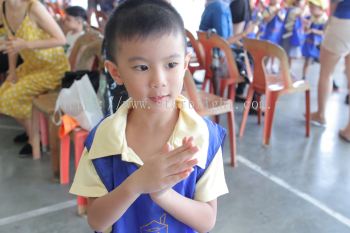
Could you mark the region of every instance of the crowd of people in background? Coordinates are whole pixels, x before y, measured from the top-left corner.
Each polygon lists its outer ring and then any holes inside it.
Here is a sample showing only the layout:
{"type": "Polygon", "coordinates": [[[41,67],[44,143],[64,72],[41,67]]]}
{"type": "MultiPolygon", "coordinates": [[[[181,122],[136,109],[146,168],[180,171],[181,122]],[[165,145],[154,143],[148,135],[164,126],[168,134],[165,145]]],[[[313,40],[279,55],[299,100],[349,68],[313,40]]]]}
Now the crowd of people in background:
{"type": "MultiPolygon", "coordinates": [[[[299,78],[292,74],[295,79],[307,79],[309,67],[312,63],[320,63],[321,68],[318,89],[318,110],[311,115],[311,122],[316,125],[321,126],[326,126],[325,113],[326,100],[332,87],[335,92],[338,88],[331,76],[337,62],[342,57],[346,56],[346,66],[345,73],[350,84],[349,61],[350,59],[348,55],[350,51],[349,43],[345,41],[349,34],[344,28],[348,28],[348,22],[350,18],[350,1],[332,0],[330,4],[328,0],[290,0],[286,1],[276,0],[260,1],[262,0],[235,0],[231,1],[219,0],[207,0],[205,9],[203,13],[199,29],[205,31],[214,28],[219,35],[228,41],[232,46],[234,53],[240,43],[240,39],[246,36],[252,38],[267,40],[284,48],[288,57],[289,62],[291,69],[293,59],[304,59],[304,63],[302,71],[302,76],[299,78]]],[[[350,113],[349,115],[349,122],[345,128],[339,131],[339,136],[346,141],[350,143],[350,113]]],[[[239,85],[236,91],[236,100],[243,100],[240,96],[245,91],[239,85]]],[[[272,58],[269,63],[273,72],[277,73],[279,69],[274,67],[274,59],[272,58]]],[[[349,104],[349,95],[346,95],[345,103],[349,104]]]]}

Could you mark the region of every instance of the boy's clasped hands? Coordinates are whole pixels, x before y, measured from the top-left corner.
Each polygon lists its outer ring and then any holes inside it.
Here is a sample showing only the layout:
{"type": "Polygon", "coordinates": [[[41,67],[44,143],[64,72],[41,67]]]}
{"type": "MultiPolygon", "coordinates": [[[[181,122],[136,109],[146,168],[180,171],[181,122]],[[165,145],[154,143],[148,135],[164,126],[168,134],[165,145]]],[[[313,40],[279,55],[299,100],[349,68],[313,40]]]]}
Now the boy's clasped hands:
{"type": "Polygon", "coordinates": [[[166,144],[163,149],[164,152],[155,155],[145,160],[143,165],[130,177],[134,182],[134,191],[140,194],[150,193],[152,199],[160,198],[175,185],[182,180],[188,177],[193,170],[193,167],[199,162],[194,156],[198,151],[198,147],[193,144],[193,137],[185,137],[182,141],[182,145],[175,149],[171,148],[169,144],[166,144]]]}

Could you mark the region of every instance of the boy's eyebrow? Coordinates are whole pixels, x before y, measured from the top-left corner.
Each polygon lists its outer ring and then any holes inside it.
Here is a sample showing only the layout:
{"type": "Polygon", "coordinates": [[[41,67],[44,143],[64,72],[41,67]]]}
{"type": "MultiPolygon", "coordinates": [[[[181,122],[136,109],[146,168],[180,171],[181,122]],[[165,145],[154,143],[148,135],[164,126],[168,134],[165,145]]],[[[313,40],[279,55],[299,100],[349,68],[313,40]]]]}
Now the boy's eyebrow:
{"type": "MultiPolygon", "coordinates": [[[[134,56],[136,57],[132,57],[128,59],[128,62],[143,61],[147,62],[148,60],[146,58],[138,56],[134,56]]],[[[162,59],[163,60],[178,58],[179,58],[182,56],[178,53],[174,53],[176,54],[173,54],[162,59]]]]}
{"type": "Polygon", "coordinates": [[[164,58],[164,60],[169,59],[178,58],[182,56],[178,53],[174,53],[176,54],[173,54],[169,56],[164,58]]]}
{"type": "Polygon", "coordinates": [[[132,57],[128,59],[128,62],[142,61],[146,61],[148,60],[142,57],[134,56],[136,57],[132,57]]]}

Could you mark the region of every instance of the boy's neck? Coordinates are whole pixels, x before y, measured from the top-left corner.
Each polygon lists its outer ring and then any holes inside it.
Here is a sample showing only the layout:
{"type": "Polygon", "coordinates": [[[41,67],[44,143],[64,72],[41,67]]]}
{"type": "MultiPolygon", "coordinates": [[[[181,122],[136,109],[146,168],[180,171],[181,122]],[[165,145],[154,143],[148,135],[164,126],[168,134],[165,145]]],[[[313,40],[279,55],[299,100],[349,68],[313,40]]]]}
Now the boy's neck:
{"type": "Polygon", "coordinates": [[[154,112],[150,112],[146,110],[130,110],[128,117],[128,123],[132,122],[135,126],[139,126],[141,128],[139,129],[150,130],[157,129],[165,127],[169,127],[171,123],[176,123],[178,118],[179,112],[178,108],[174,108],[174,109],[170,111],[166,111],[162,114],[154,112]]]}

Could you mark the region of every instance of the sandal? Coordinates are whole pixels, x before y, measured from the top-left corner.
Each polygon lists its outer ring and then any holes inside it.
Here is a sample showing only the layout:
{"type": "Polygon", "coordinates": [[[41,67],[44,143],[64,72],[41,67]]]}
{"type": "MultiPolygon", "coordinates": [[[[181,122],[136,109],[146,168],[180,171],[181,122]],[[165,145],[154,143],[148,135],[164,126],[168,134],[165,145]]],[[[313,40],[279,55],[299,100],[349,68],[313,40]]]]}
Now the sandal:
{"type": "Polygon", "coordinates": [[[319,119],[317,118],[319,117],[315,117],[317,113],[311,113],[310,116],[310,123],[313,125],[320,127],[326,127],[326,122],[324,119],[323,121],[319,119]]]}

